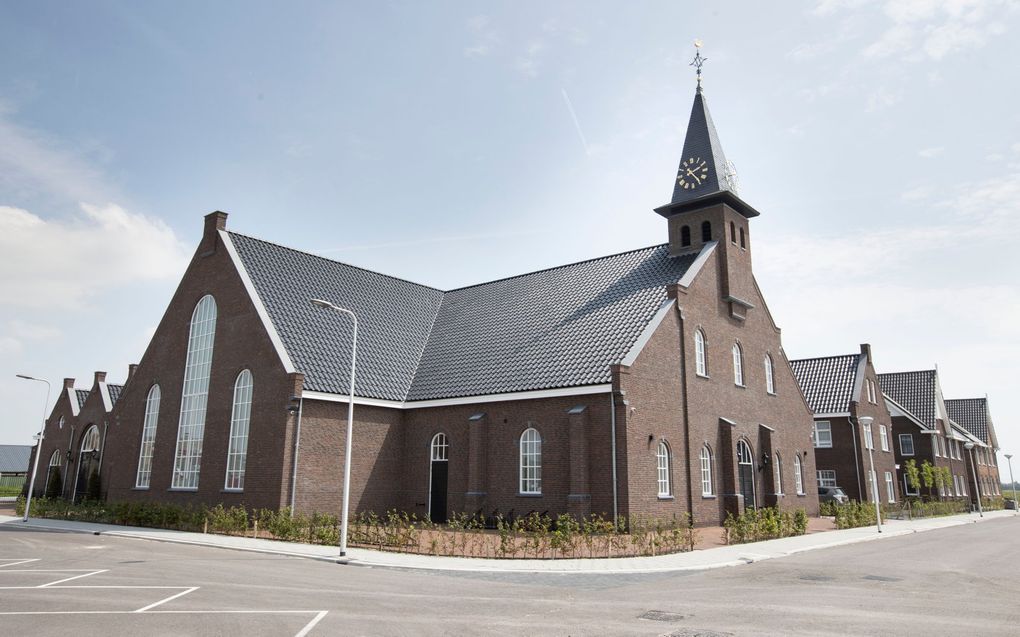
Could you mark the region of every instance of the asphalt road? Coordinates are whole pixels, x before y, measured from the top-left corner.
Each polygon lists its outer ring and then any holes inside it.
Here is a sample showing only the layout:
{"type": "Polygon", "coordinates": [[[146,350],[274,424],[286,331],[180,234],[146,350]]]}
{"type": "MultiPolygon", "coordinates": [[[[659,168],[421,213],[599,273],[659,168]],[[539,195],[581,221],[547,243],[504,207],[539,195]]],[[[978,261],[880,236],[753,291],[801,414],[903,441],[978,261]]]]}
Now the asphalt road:
{"type": "Polygon", "coordinates": [[[553,635],[963,635],[1020,635],[1019,518],[1010,518],[801,554],[743,566],[693,573],[628,575],[503,574],[408,571],[347,566],[292,558],[85,534],[0,529],[0,635],[553,635]]]}

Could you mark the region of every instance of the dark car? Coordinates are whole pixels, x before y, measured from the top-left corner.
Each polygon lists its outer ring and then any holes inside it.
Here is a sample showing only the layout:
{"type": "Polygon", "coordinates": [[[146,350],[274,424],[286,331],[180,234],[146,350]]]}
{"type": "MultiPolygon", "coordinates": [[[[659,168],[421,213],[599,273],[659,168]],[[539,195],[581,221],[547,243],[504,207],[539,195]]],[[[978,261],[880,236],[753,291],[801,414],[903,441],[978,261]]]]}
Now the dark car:
{"type": "Polygon", "coordinates": [[[818,487],[819,502],[836,502],[840,504],[848,503],[849,498],[845,492],[840,487],[836,486],[837,487],[818,487]]]}

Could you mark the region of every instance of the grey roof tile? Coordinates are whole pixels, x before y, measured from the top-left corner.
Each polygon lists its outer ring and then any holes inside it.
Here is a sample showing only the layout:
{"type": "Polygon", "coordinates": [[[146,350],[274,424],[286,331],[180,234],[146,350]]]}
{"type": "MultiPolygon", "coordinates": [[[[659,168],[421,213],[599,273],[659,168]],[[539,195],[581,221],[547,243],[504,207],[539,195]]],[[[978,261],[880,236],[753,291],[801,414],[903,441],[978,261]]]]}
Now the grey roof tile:
{"type": "Polygon", "coordinates": [[[27,473],[31,454],[33,447],[29,445],[0,445],[0,473],[27,473]]]}
{"type": "Polygon", "coordinates": [[[928,428],[933,429],[937,428],[935,414],[936,390],[936,370],[931,370],[878,374],[879,384],[883,393],[887,395],[906,409],[928,428]]]}
{"type": "Polygon", "coordinates": [[[860,354],[843,355],[790,361],[795,375],[808,403],[815,414],[843,413],[849,412],[860,354]]]}
{"type": "Polygon", "coordinates": [[[970,399],[945,399],[946,408],[950,418],[969,432],[987,444],[991,444],[990,429],[991,424],[988,415],[987,402],[985,398],[974,398],[970,399]]]}
{"type": "Polygon", "coordinates": [[[90,390],[75,389],[75,393],[77,398],[78,403],[78,407],[81,408],[85,403],[90,393],[90,390]]]}
{"type": "Polygon", "coordinates": [[[111,384],[107,383],[107,388],[113,405],[116,405],[122,393],[123,389],[123,385],[111,384]]]}

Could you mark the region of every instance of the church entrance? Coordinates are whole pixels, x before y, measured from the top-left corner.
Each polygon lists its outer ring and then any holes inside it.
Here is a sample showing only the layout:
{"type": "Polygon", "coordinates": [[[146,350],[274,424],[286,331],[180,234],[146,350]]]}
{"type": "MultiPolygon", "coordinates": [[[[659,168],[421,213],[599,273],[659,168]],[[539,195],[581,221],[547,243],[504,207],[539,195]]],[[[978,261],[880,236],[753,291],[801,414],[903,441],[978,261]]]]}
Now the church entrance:
{"type": "Polygon", "coordinates": [[[449,448],[447,436],[443,433],[438,433],[434,437],[430,446],[429,514],[429,518],[433,523],[442,524],[447,522],[448,465],[448,452],[449,448]]]}
{"type": "Polygon", "coordinates": [[[745,508],[754,508],[757,506],[755,497],[754,478],[754,470],[753,457],[748,443],[741,439],[737,444],[738,475],[739,483],[739,491],[743,498],[745,508]]]}

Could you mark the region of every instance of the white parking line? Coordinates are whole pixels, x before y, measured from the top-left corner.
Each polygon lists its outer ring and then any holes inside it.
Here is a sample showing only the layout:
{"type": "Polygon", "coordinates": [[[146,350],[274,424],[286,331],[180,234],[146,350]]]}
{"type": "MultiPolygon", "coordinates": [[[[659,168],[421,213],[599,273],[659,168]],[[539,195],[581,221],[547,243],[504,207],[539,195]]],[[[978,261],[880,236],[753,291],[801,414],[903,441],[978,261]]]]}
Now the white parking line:
{"type": "Polygon", "coordinates": [[[325,617],[328,613],[328,611],[320,611],[317,615],[296,634],[295,637],[305,637],[319,621],[325,617]]]}
{"type": "Polygon", "coordinates": [[[199,589],[199,587],[191,587],[176,594],[133,611],[137,613],[142,613],[172,600],[183,596],[199,589]]]}
{"type": "Polygon", "coordinates": [[[32,562],[40,560],[42,558],[31,558],[27,559],[15,558],[0,558],[0,561],[4,561],[15,560],[5,564],[0,564],[0,568],[3,568],[32,562]]]}
{"type": "Polygon", "coordinates": [[[86,577],[104,572],[108,572],[109,569],[102,569],[62,579],[52,582],[41,585],[37,588],[45,588],[49,587],[66,582],[86,577]]]}

